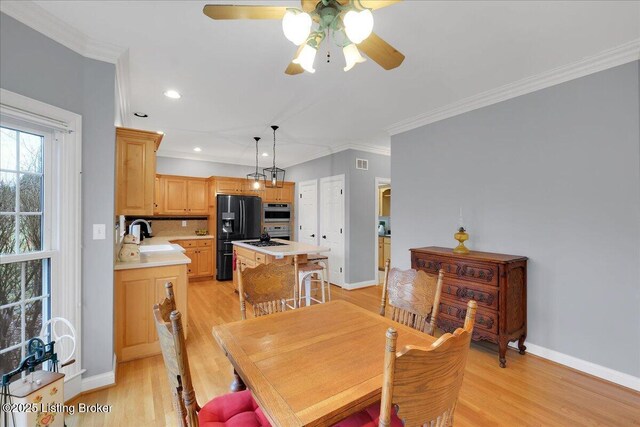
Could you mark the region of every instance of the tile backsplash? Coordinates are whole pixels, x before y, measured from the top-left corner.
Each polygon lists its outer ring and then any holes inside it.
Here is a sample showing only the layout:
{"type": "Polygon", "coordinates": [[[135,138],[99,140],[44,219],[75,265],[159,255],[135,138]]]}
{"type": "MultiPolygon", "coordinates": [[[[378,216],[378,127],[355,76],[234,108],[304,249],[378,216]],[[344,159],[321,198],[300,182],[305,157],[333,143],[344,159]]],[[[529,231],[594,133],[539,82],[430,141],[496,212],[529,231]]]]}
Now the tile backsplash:
{"type": "Polygon", "coordinates": [[[152,220],[153,236],[168,235],[195,235],[195,230],[200,229],[207,229],[210,233],[213,231],[208,228],[208,221],[205,219],[188,219],[184,220],[162,219],[156,218],[152,220]],[[186,227],[181,226],[183,222],[186,222],[186,227]]]}

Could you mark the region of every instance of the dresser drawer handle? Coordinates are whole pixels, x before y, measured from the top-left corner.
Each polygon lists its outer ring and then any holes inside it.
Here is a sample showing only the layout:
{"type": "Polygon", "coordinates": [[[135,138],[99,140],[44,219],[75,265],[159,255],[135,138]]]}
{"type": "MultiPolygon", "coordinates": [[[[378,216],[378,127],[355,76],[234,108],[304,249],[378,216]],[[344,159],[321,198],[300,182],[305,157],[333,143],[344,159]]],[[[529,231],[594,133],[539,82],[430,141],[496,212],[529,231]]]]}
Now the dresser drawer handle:
{"type": "Polygon", "coordinates": [[[457,296],[461,298],[467,298],[475,300],[478,302],[480,302],[488,304],[492,304],[493,300],[493,294],[487,294],[464,287],[459,289],[456,293],[457,296]]]}

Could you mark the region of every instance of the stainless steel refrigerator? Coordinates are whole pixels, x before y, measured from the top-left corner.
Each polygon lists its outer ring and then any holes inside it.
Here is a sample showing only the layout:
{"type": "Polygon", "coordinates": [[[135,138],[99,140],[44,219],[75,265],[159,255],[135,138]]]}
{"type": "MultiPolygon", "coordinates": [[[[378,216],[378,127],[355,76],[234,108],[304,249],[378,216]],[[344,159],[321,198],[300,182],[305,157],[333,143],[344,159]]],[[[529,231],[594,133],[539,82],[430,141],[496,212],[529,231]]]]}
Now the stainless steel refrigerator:
{"type": "Polygon", "coordinates": [[[233,272],[233,250],[232,241],[237,240],[259,239],[261,232],[261,216],[262,208],[261,198],[252,196],[217,195],[217,244],[216,249],[217,263],[216,280],[231,280],[233,272]]]}

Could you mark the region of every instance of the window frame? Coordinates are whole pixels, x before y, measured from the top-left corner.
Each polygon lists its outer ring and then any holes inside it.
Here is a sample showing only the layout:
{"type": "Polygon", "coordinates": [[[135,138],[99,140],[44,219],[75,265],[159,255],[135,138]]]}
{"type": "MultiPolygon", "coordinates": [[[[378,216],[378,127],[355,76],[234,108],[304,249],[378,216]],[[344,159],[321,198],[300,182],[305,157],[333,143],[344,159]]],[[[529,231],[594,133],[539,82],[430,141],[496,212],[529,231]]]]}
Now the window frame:
{"type": "Polygon", "coordinates": [[[2,254],[1,264],[20,264],[20,297],[18,301],[5,304],[0,306],[0,310],[18,306],[20,310],[20,342],[0,349],[1,354],[21,348],[21,358],[25,358],[25,347],[30,337],[25,336],[27,328],[25,321],[27,304],[40,300],[47,303],[42,306],[43,315],[42,324],[52,318],[52,297],[53,289],[57,288],[58,284],[51,272],[56,261],[57,252],[53,247],[51,232],[56,213],[58,210],[52,193],[53,185],[52,157],[53,134],[52,130],[42,126],[35,126],[27,121],[14,119],[0,115],[0,127],[16,131],[16,161],[15,170],[0,168],[0,172],[14,173],[16,177],[16,186],[15,207],[13,213],[15,220],[15,234],[14,253],[2,254]],[[40,217],[40,250],[27,252],[19,252],[21,219],[26,214],[32,215],[36,212],[22,211],[20,184],[22,174],[38,175],[42,177],[40,217]],[[20,133],[35,135],[42,137],[42,172],[38,173],[21,170],[20,161],[20,133]],[[46,284],[46,292],[41,292],[39,297],[25,298],[25,263],[29,261],[42,261],[47,260],[47,269],[43,268],[42,279],[46,284]]]}
{"type": "Polygon", "coordinates": [[[52,214],[45,221],[42,232],[48,236],[42,251],[9,255],[0,255],[0,263],[18,262],[44,257],[50,257],[50,303],[51,317],[64,317],[72,323],[76,330],[76,363],[61,369],[65,376],[65,401],[82,392],[81,374],[85,372],[82,362],[82,323],[81,262],[82,224],[81,205],[82,119],[80,115],[4,89],[0,88],[0,114],[3,123],[17,121],[25,124],[27,128],[46,128],[51,130],[51,151],[49,156],[45,155],[45,162],[51,162],[42,166],[52,171],[52,178],[45,185],[44,191],[50,195],[49,201],[57,200],[56,206],[44,206],[43,213],[47,207],[52,214]]]}

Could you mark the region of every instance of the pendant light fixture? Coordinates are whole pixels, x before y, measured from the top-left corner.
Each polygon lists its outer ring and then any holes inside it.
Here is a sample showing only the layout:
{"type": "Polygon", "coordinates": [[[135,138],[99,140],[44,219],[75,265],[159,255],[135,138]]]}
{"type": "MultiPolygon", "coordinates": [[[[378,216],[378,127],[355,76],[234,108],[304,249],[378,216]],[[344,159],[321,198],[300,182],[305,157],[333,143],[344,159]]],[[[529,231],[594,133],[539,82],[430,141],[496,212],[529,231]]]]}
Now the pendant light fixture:
{"type": "Polygon", "coordinates": [[[276,168],[276,131],[278,128],[278,126],[272,125],[273,133],[274,137],[273,141],[273,164],[271,168],[263,168],[264,175],[265,187],[270,188],[282,188],[285,176],[285,170],[280,168],[276,168]]]}
{"type": "Polygon", "coordinates": [[[252,190],[259,190],[261,185],[259,180],[267,180],[264,174],[258,172],[258,166],[259,168],[258,161],[259,157],[258,156],[258,143],[261,138],[259,137],[254,137],[255,142],[256,146],[256,162],[255,173],[247,174],[247,180],[251,182],[252,190]]]}

